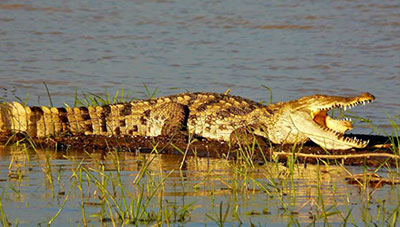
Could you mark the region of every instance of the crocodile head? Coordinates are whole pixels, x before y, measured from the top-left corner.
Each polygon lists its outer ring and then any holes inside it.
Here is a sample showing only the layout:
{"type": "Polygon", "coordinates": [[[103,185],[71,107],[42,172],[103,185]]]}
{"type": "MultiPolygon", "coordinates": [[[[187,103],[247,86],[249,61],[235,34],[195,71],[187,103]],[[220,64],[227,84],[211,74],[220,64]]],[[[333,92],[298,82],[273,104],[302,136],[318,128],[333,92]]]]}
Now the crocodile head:
{"type": "Polygon", "coordinates": [[[297,141],[301,142],[305,140],[310,139],[317,144],[327,149],[339,149],[362,148],[366,147],[369,141],[363,141],[356,138],[352,138],[344,135],[345,132],[352,129],[352,125],[351,120],[347,119],[339,120],[328,116],[328,111],[334,108],[340,108],[345,110],[361,104],[371,103],[374,99],[374,96],[369,93],[362,93],[361,95],[354,97],[345,97],[321,95],[314,95],[300,98],[300,99],[277,104],[279,115],[278,124],[275,124],[275,131],[279,127],[285,127],[287,132],[282,134],[281,138],[278,138],[279,142],[285,142],[281,140],[292,142],[297,141]],[[282,137],[286,135],[286,139],[282,137]]]}

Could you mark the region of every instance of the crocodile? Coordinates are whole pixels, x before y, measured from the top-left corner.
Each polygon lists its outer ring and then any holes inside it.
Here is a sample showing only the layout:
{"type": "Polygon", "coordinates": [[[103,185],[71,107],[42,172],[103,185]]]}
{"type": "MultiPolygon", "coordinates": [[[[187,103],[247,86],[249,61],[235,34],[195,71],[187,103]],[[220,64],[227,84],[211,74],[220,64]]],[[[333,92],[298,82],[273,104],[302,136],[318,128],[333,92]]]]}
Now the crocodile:
{"type": "Polygon", "coordinates": [[[235,135],[244,130],[275,144],[299,144],[310,140],[326,149],[334,149],[339,150],[366,147],[369,141],[363,141],[344,134],[353,128],[351,120],[347,119],[335,119],[327,114],[330,109],[337,108],[345,109],[372,102],[375,98],[371,93],[365,93],[352,97],[331,96],[318,94],[304,97],[294,100],[266,105],[238,96],[233,96],[228,93],[190,92],[144,100],[99,106],[65,107],[28,106],[17,102],[0,104],[0,133],[25,133],[34,138],[40,138],[65,134],[74,135],[136,136],[172,136],[174,132],[181,131],[204,138],[225,141],[234,141],[235,135]]]}

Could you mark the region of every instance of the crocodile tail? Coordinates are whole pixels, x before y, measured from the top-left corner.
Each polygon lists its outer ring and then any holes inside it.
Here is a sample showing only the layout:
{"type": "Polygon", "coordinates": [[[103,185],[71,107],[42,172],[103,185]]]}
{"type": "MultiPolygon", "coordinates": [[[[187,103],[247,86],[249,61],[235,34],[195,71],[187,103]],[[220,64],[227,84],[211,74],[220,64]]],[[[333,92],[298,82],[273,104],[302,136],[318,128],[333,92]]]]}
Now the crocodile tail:
{"type": "Polygon", "coordinates": [[[28,117],[30,116],[31,112],[30,108],[16,102],[12,102],[14,103],[1,103],[0,108],[0,131],[1,133],[5,133],[7,134],[13,132],[26,132],[28,128],[28,117]]]}
{"type": "Polygon", "coordinates": [[[0,103],[0,133],[4,134],[8,134],[11,130],[12,126],[12,124],[10,120],[11,113],[9,104],[7,103],[0,103]]]}
{"type": "Polygon", "coordinates": [[[64,108],[47,107],[43,106],[37,108],[37,113],[35,117],[32,122],[36,122],[36,137],[43,137],[62,134],[66,133],[74,135],[83,134],[89,135],[94,133],[92,123],[92,117],[90,113],[93,107],[76,107],[72,108],[68,107],[64,108]]]}
{"type": "Polygon", "coordinates": [[[139,131],[146,130],[139,125],[141,113],[140,110],[134,110],[135,108],[129,103],[90,107],[72,107],[60,108],[41,106],[35,106],[31,107],[15,102],[10,103],[4,103],[0,104],[0,133],[8,132],[9,133],[26,133],[35,138],[41,138],[51,136],[56,136],[65,133],[75,135],[83,134],[90,135],[122,135],[127,134],[132,135],[140,133],[139,131]]]}
{"type": "Polygon", "coordinates": [[[91,123],[87,107],[75,108],[59,108],[42,106],[40,107],[36,106],[30,107],[17,102],[13,102],[11,103],[4,103],[0,104],[0,133],[26,133],[32,137],[42,138],[44,137],[58,135],[64,133],[78,134],[83,133],[89,134],[92,132],[91,127],[91,123]]]}

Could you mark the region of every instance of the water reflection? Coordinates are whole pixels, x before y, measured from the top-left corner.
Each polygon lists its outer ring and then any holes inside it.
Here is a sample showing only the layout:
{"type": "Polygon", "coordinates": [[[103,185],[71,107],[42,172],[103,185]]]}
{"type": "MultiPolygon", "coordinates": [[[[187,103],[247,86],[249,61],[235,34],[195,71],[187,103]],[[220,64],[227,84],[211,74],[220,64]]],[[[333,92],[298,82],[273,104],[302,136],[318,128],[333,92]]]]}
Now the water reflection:
{"type": "MultiPolygon", "coordinates": [[[[214,212],[220,201],[236,209],[242,218],[265,222],[284,223],[294,218],[301,223],[308,223],[326,211],[336,213],[327,218],[332,222],[342,222],[349,210],[353,209],[354,218],[358,220],[365,205],[371,203],[371,218],[375,217],[377,205],[382,206],[381,200],[387,200],[385,206],[389,210],[396,206],[398,201],[387,196],[399,195],[399,187],[386,187],[376,190],[360,191],[360,186],[348,185],[344,178],[350,173],[363,173],[363,168],[351,168],[338,165],[315,165],[268,163],[251,167],[243,161],[212,158],[183,157],[182,155],[140,154],[124,152],[85,153],[81,151],[58,152],[53,150],[32,150],[21,147],[0,148],[0,188],[9,195],[2,201],[7,207],[7,214],[22,219],[20,215],[28,211],[17,204],[22,203],[29,204],[29,209],[40,209],[37,215],[30,214],[29,218],[39,223],[43,214],[51,216],[60,204],[54,201],[62,201],[80,164],[99,180],[106,176],[110,176],[107,188],[118,197],[118,187],[123,187],[129,199],[134,199],[142,193],[146,196],[151,196],[156,189],[157,199],[151,200],[149,209],[158,209],[161,205],[160,201],[170,202],[182,206],[192,203],[201,208],[193,210],[192,222],[209,223],[204,214],[214,212]],[[110,184],[110,178],[116,180],[121,176],[121,186],[115,183],[110,184]],[[370,196],[373,198],[372,202],[365,199],[370,196]],[[20,212],[13,213],[16,208],[20,212]]],[[[66,213],[80,218],[80,210],[74,204],[79,204],[80,198],[79,193],[73,192],[68,200],[72,202],[66,213]]],[[[97,197],[99,192],[93,181],[91,187],[85,189],[86,204],[99,204],[97,197]]],[[[98,205],[87,205],[88,213],[95,213],[98,209],[98,205]]],[[[229,218],[230,221],[235,222],[235,218],[229,218]]],[[[65,216],[59,219],[65,221],[65,216]]]]}

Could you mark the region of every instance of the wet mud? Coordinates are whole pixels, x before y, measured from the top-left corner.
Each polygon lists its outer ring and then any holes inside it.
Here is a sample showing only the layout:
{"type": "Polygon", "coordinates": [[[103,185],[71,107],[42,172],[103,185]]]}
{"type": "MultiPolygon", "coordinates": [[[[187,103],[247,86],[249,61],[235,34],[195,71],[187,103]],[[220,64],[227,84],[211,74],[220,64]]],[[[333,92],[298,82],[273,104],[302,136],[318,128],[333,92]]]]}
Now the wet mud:
{"type": "Polygon", "coordinates": [[[368,184],[371,187],[377,189],[375,188],[380,188],[384,186],[385,185],[391,185],[400,184],[400,180],[396,179],[391,179],[382,177],[376,173],[368,173],[364,174],[357,174],[346,177],[345,180],[350,184],[361,186],[360,182],[364,182],[368,184]]]}
{"type": "MultiPolygon", "coordinates": [[[[44,138],[31,138],[24,134],[15,134],[12,136],[3,133],[0,137],[0,143],[11,145],[18,141],[41,148],[54,148],[59,151],[76,150],[91,152],[105,153],[113,150],[134,152],[137,153],[149,153],[154,152],[164,154],[184,154],[188,156],[207,157],[216,157],[233,159],[244,158],[251,158],[254,163],[262,164],[267,161],[271,162],[278,161],[283,163],[287,163],[289,159],[295,158],[295,162],[299,164],[315,164],[322,160],[330,164],[359,165],[364,165],[376,167],[384,163],[391,166],[398,166],[400,159],[399,155],[394,154],[390,138],[384,136],[368,135],[351,135],[364,140],[370,140],[369,145],[363,149],[337,150],[324,150],[319,146],[311,142],[300,145],[274,145],[269,143],[262,138],[257,138],[257,142],[241,143],[234,144],[202,138],[192,138],[189,140],[187,135],[179,134],[172,137],[162,136],[155,137],[131,136],[66,135],[44,138]]],[[[399,144],[394,144],[397,149],[399,144]]],[[[398,141],[396,137],[394,141],[398,141]]]]}

